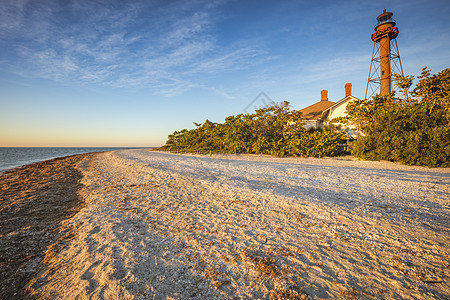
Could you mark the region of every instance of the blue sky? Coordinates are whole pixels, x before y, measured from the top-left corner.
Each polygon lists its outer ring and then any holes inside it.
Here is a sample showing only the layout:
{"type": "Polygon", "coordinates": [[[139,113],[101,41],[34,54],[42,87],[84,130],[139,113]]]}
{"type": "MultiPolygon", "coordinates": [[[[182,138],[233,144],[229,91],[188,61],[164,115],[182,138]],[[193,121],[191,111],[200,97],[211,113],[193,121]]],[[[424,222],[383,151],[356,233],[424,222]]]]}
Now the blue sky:
{"type": "Polygon", "coordinates": [[[263,91],[275,102],[288,100],[294,109],[300,109],[320,100],[320,90],[327,89],[330,102],[344,98],[344,84],[353,83],[353,95],[360,98],[364,96],[373,44],[370,38],[378,16],[384,8],[393,13],[401,34],[397,39],[405,74],[419,75],[422,67],[428,66],[434,74],[450,66],[450,1],[421,1],[206,1],[38,0],[0,0],[0,146],[157,146],[163,144],[169,134],[176,130],[193,127],[193,122],[202,122],[206,119],[221,123],[226,116],[239,114],[263,91]]]}

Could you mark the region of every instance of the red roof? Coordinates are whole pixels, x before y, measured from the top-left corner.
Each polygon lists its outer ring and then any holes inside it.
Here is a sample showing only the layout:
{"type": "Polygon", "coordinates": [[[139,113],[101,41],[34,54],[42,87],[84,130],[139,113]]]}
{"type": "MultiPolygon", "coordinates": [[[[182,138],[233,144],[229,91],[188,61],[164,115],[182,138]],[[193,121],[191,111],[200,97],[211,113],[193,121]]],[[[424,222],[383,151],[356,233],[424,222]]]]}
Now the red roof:
{"type": "Polygon", "coordinates": [[[302,113],[302,120],[316,120],[320,118],[323,111],[324,111],[335,104],[335,102],[332,102],[327,100],[323,100],[318,102],[300,110],[302,113]]]}

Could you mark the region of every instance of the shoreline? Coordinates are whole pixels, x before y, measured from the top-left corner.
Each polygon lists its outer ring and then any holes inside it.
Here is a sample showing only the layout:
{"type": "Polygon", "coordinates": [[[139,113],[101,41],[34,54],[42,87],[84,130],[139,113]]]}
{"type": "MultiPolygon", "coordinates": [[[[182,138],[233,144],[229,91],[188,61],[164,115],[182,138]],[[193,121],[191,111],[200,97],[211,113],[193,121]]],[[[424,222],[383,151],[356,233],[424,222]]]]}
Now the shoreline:
{"type": "Polygon", "coordinates": [[[84,205],[79,195],[81,186],[82,173],[75,168],[78,163],[96,154],[88,153],[55,158],[14,168],[3,172],[0,177],[0,271],[2,275],[0,281],[0,299],[22,299],[30,296],[25,290],[28,283],[43,266],[43,260],[47,251],[55,251],[54,247],[70,232],[62,228],[62,223],[77,213],[84,205]]]}
{"type": "Polygon", "coordinates": [[[99,153],[109,151],[132,149],[152,149],[152,147],[0,147],[0,175],[6,171],[17,169],[23,166],[54,159],[73,155],[93,153],[99,153]]]}
{"type": "MultiPolygon", "coordinates": [[[[144,150],[128,150],[90,154],[65,165],[77,179],[67,186],[76,188],[69,194],[80,193],[73,203],[74,210],[64,215],[59,229],[50,226],[56,222],[43,224],[56,232],[40,264],[28,265],[35,269],[27,285],[30,297],[62,299],[70,298],[89,299],[117,298],[136,299],[166,298],[171,299],[231,299],[235,297],[270,299],[289,297],[296,299],[339,298],[371,298],[438,299],[450,296],[448,285],[450,276],[448,268],[449,246],[449,196],[450,173],[448,169],[436,169],[385,162],[314,158],[280,158],[255,156],[171,154],[144,150]]],[[[65,191],[66,184],[56,184],[59,192],[65,191]]],[[[29,238],[25,230],[21,238],[29,238]]],[[[49,195],[44,188],[41,194],[49,195]]]]}

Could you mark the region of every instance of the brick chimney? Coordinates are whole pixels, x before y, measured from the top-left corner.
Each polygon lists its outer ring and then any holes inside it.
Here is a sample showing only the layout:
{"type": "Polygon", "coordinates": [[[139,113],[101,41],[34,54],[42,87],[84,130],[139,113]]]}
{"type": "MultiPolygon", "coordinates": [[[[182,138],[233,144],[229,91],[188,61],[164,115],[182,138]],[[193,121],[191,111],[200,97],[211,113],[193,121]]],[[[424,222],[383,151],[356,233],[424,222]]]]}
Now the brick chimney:
{"type": "Polygon", "coordinates": [[[345,86],[345,97],[350,96],[352,92],[352,84],[350,83],[346,83],[345,86]]]}
{"type": "Polygon", "coordinates": [[[322,90],[321,93],[321,101],[328,101],[328,99],[327,95],[328,91],[326,90],[322,90]]]}

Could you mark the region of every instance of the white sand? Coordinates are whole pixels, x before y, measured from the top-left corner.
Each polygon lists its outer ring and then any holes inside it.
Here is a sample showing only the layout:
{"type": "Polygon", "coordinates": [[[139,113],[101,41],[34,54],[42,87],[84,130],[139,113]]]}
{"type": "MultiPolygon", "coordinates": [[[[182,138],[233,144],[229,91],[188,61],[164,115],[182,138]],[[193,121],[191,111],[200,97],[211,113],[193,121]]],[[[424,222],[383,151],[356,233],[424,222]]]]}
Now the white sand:
{"type": "Polygon", "coordinates": [[[178,155],[140,150],[105,152],[79,166],[85,175],[83,196],[89,204],[66,224],[66,228],[76,228],[76,234],[57,255],[49,258],[49,269],[34,282],[35,289],[44,297],[90,299],[181,299],[276,298],[288,294],[292,297],[361,299],[449,299],[450,200],[450,170],[405,166],[387,162],[370,162],[345,159],[323,159],[275,158],[263,156],[178,155]]]}

